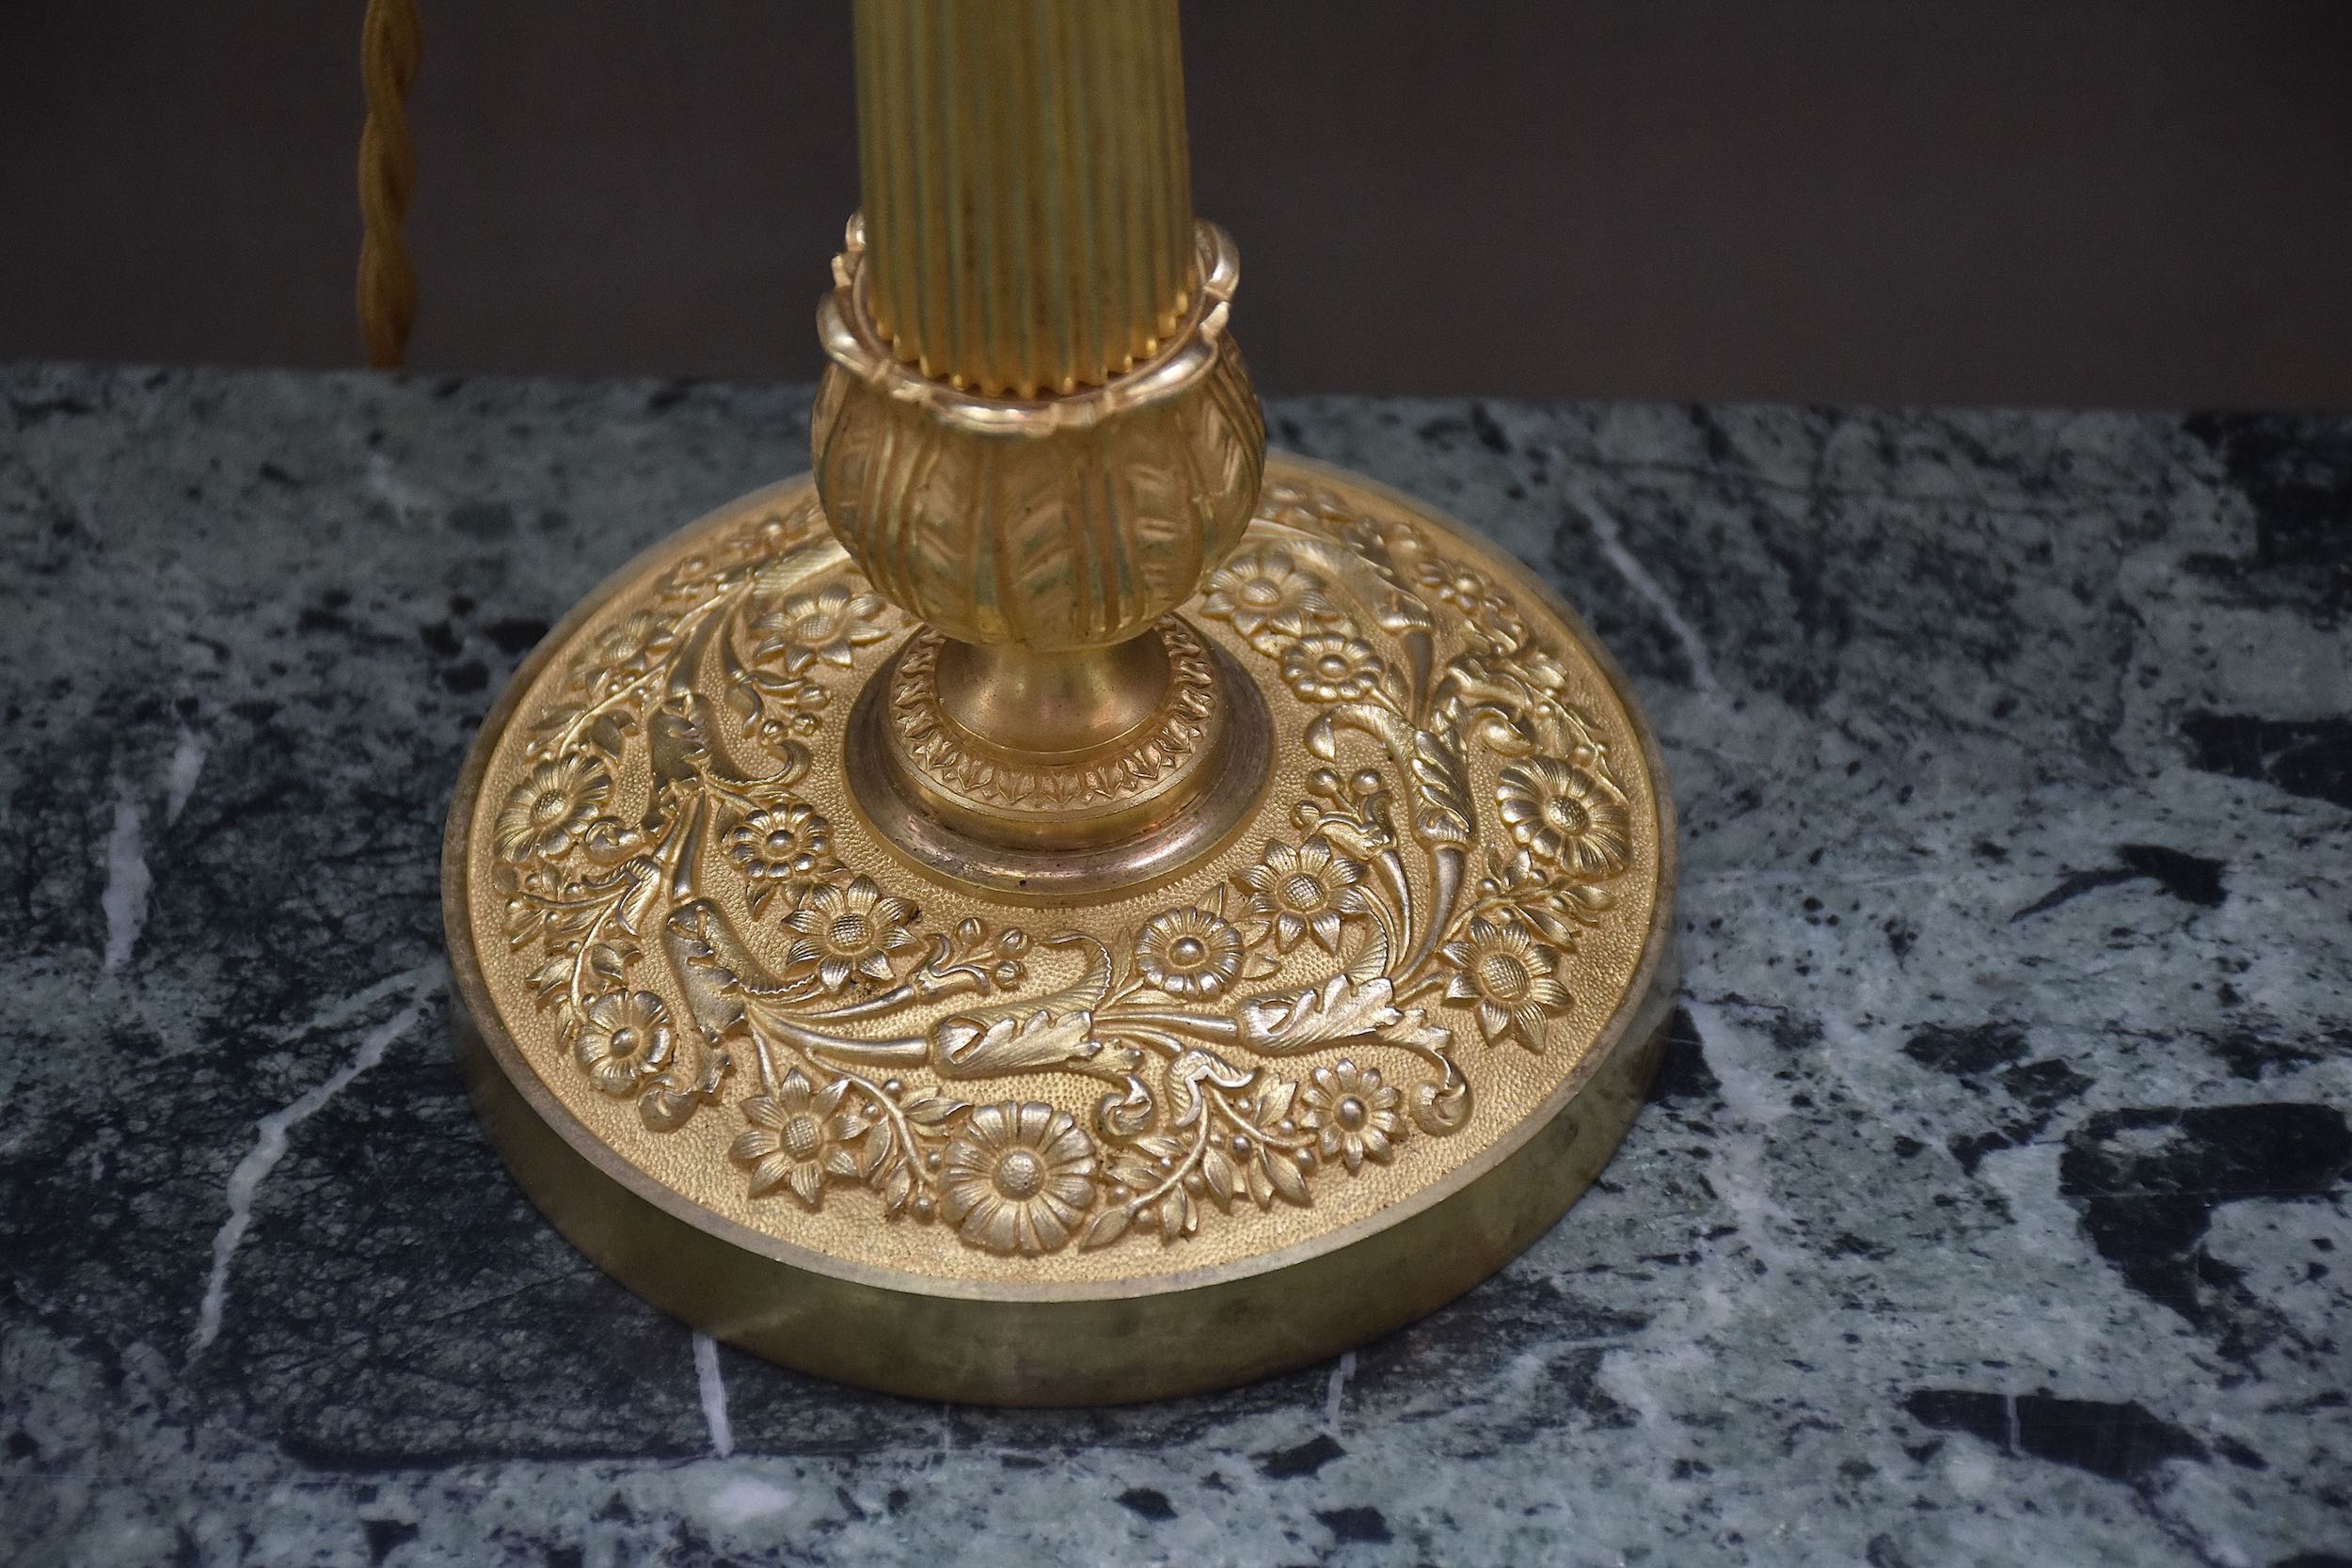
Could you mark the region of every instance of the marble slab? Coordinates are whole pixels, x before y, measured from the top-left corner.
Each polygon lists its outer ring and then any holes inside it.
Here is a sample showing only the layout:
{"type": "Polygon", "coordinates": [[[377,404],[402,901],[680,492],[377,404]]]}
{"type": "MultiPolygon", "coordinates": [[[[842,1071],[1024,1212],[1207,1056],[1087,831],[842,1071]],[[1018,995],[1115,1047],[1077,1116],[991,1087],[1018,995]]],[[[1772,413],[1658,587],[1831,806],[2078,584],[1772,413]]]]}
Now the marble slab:
{"type": "Polygon", "coordinates": [[[1278,442],[1392,482],[1467,519],[1547,575],[1606,637],[1651,707],[1684,819],[1686,995],[1659,1091],[1599,1187],[1526,1256],[1450,1309],[1336,1362],[1217,1396],[1115,1411],[1004,1413],[858,1395],[713,1347],[611,1284],[535,1217],[476,1130],[452,1065],[440,990],[437,835],[463,748],[503,677],[556,615],[639,547],[718,501],[804,466],[805,388],[17,367],[0,376],[0,1557],[12,1564],[1231,1563],[2345,1565],[2352,1546],[2352,422],[2340,419],[1289,400],[1269,407],[1278,442]]]}

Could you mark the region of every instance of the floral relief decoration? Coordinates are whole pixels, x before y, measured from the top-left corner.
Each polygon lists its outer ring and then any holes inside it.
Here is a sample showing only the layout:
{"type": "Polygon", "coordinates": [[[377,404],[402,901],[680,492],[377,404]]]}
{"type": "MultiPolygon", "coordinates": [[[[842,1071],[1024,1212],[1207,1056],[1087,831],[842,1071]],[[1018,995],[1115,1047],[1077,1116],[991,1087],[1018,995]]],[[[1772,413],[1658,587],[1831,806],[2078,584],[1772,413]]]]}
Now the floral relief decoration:
{"type": "Polygon", "coordinates": [[[824,529],[813,500],[759,516],[669,571],[651,608],[622,617],[566,672],[534,722],[519,773],[488,804],[505,938],[577,1069],[660,1134],[708,1112],[739,1119],[729,1154],[750,1196],[812,1211],[854,1189],[887,1221],[941,1226],[967,1245],[1013,1258],[1196,1234],[1209,1213],[1312,1205],[1319,1184],[1388,1165],[1470,1120],[1480,1051],[1540,1052],[1570,1010],[1579,936],[1612,917],[1613,882],[1637,858],[1629,762],[1575,703],[1559,652],[1534,635],[1510,589],[1451,554],[1442,536],[1305,484],[1269,485],[1257,530],[1209,580],[1192,612],[1226,626],[1311,714],[1303,742],[1319,760],[1287,823],[1216,886],[1173,898],[1118,940],[966,920],[930,923],[914,895],[843,866],[834,826],[799,793],[834,698],[821,674],[850,668],[859,650],[912,629],[845,562],[810,584],[804,563],[824,529]],[[1085,1115],[988,1085],[1041,1078],[1087,1084],[1085,1115]],[[1050,953],[1059,985],[1032,980],[1050,953]]]}

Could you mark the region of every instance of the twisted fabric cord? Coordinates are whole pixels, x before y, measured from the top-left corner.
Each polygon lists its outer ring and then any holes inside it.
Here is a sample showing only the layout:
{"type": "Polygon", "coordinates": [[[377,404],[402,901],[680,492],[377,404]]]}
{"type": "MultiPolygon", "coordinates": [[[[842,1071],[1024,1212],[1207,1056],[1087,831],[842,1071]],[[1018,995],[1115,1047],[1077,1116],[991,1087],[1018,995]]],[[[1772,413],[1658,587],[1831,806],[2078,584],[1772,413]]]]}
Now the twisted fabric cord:
{"type": "Polygon", "coordinates": [[[368,105],[358,153],[358,185],[364,227],[358,278],[358,313],[370,364],[380,369],[400,366],[416,314],[419,290],[402,230],[415,182],[415,152],[405,104],[421,58],[422,29],[415,0],[369,0],[363,23],[362,72],[368,105]]]}

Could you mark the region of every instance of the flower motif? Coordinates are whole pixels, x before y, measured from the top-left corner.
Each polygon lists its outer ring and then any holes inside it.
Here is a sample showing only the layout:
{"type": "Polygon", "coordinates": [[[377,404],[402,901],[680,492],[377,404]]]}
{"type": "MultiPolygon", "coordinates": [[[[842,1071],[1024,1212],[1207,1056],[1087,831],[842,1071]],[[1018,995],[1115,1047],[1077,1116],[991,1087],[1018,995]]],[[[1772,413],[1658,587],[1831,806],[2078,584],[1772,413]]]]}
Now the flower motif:
{"type": "Polygon", "coordinates": [[[1503,768],[1497,787],[1500,815],[1515,839],[1534,856],[1581,877],[1607,877],[1624,869],[1631,854],[1628,815],[1623,805],[1591,774],[1554,757],[1536,757],[1503,768]]]}
{"type": "Polygon", "coordinates": [[[837,1079],[818,1091],[797,1068],[787,1073],[773,1095],[750,1097],[742,1107],[752,1125],[733,1142],[730,1158],[751,1167],[751,1195],[757,1197],[783,1186],[809,1209],[818,1208],[826,1178],[854,1179],[859,1175],[858,1161],[848,1146],[870,1128],[870,1120],[842,1106],[850,1086],[847,1079],[837,1079]]]}
{"type": "Polygon", "coordinates": [[[747,560],[763,561],[781,554],[802,543],[817,531],[822,512],[812,499],[787,510],[766,513],[736,535],[732,543],[738,555],[747,560]]]}
{"type": "Polygon", "coordinates": [[[1145,924],[1136,940],[1135,955],[1136,965],[1151,983],[1176,997],[1212,1000],[1226,991],[1239,975],[1244,944],[1240,931],[1209,910],[1193,907],[1163,912],[1145,924]]]}
{"type": "Polygon", "coordinates": [[[1514,645],[1524,638],[1527,627],[1507,600],[1485,575],[1463,563],[1432,554],[1422,555],[1413,563],[1410,574],[1416,586],[1459,610],[1475,625],[1514,645]]]}
{"type": "Polygon", "coordinates": [[[1541,1052],[1545,1020],[1565,1013],[1572,999],[1556,975],[1563,956],[1554,948],[1533,942],[1525,930],[1511,925],[1498,926],[1473,916],[1463,939],[1446,943],[1439,950],[1442,960],[1454,971],[1444,992],[1449,1000],[1472,1003],[1481,1033],[1489,1045],[1507,1038],[1533,1052],[1541,1052]]]}
{"type": "Polygon", "coordinates": [[[771,700],[771,705],[781,717],[778,721],[796,734],[806,736],[815,734],[830,703],[831,693],[827,688],[814,680],[795,677],[778,686],[763,687],[771,700]]]}
{"type": "Polygon", "coordinates": [[[1202,612],[1211,617],[1228,620],[1243,637],[1254,637],[1263,626],[1293,635],[1303,634],[1311,624],[1339,622],[1344,617],[1328,596],[1325,581],[1314,574],[1301,570],[1288,551],[1272,546],[1236,553],[1209,579],[1202,612]]]}
{"type": "Polygon", "coordinates": [[[1283,650],[1280,671],[1287,684],[1302,698],[1327,703],[1360,701],[1374,693],[1385,670],[1383,662],[1366,640],[1339,632],[1309,634],[1283,650]]]}
{"type": "Polygon", "coordinates": [[[1368,855],[1393,843],[1393,800],[1388,782],[1377,769],[1362,768],[1344,780],[1334,768],[1318,768],[1310,772],[1307,796],[1293,808],[1292,822],[1305,834],[1328,834],[1337,844],[1359,855],[1368,855]]]}
{"type": "Polygon", "coordinates": [[[1093,1142],[1070,1115],[1041,1101],[984,1105],[970,1112],[963,1132],[949,1144],[941,1169],[942,1212],[968,1243],[995,1253],[1034,1255],[1057,1250],[1069,1241],[1079,1218],[1095,1201],[1093,1142]]]}
{"type": "Polygon", "coordinates": [[[1468,613],[1475,613],[1491,594],[1491,587],[1482,573],[1461,562],[1435,554],[1419,554],[1412,563],[1409,574],[1416,587],[1468,613]]]}
{"type": "Polygon", "coordinates": [[[796,802],[781,809],[755,812],[727,834],[723,849],[753,885],[754,902],[762,902],[779,885],[806,879],[833,865],[829,821],[805,804],[796,802]]]}
{"type": "Polygon", "coordinates": [[[860,875],[846,886],[824,884],[808,889],[785,919],[785,925],[799,935],[786,953],[787,967],[815,966],[826,990],[839,991],[854,978],[886,982],[892,975],[890,955],[914,944],[908,926],[918,916],[916,906],[903,898],[883,894],[871,879],[860,875]]]}
{"type": "Polygon", "coordinates": [[[1351,1174],[1358,1172],[1366,1159],[1384,1164],[1392,1158],[1395,1145],[1406,1135],[1406,1124],[1398,1113],[1399,1092],[1385,1084],[1377,1069],[1360,1069],[1349,1059],[1315,1069],[1301,1092],[1300,1125],[1314,1133],[1322,1159],[1342,1158],[1351,1174]]]}
{"type": "Polygon", "coordinates": [[[647,990],[602,992],[589,1001],[575,1048],[576,1057],[602,1092],[624,1097],[668,1064],[673,1049],[673,1033],[666,1006],[657,994],[647,990]]]}
{"type": "Polygon", "coordinates": [[[606,630],[575,663],[575,678],[593,685],[614,675],[628,677],[644,673],[676,647],[676,629],[669,620],[648,611],[637,611],[606,630]]]}
{"type": "Polygon", "coordinates": [[[786,671],[796,674],[821,661],[845,668],[851,663],[853,649],[886,638],[888,629],[872,623],[884,608],[882,599],[871,594],[852,594],[845,584],[835,580],[814,592],[794,594],[755,622],[752,630],[760,638],[759,652],[763,657],[780,654],[786,671]]]}
{"type": "Polygon", "coordinates": [[[612,781],[602,766],[587,756],[568,755],[539,764],[509,795],[495,823],[494,834],[501,855],[511,863],[562,856],[584,832],[612,794],[612,781]]]}
{"type": "Polygon", "coordinates": [[[1250,917],[1272,925],[1279,951],[1288,953],[1304,935],[1311,933],[1319,945],[1335,954],[1343,921],[1368,911],[1371,903],[1360,885],[1366,870],[1361,863],[1335,851],[1327,838],[1317,835],[1295,847],[1269,841],[1260,861],[1238,873],[1238,881],[1248,892],[1250,917]]]}

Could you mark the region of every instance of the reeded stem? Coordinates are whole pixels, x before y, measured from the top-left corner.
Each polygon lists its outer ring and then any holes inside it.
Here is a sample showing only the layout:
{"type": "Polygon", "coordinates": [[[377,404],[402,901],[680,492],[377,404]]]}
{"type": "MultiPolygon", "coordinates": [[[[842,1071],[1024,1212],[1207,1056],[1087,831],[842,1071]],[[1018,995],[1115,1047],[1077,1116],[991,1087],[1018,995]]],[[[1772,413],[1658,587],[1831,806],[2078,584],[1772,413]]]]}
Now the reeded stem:
{"type": "Polygon", "coordinates": [[[1104,383],[1156,353],[1186,317],[1198,284],[1176,0],[856,0],[855,18],[868,308],[873,321],[898,357],[931,376],[993,396],[1038,398],[1104,383]]]}

